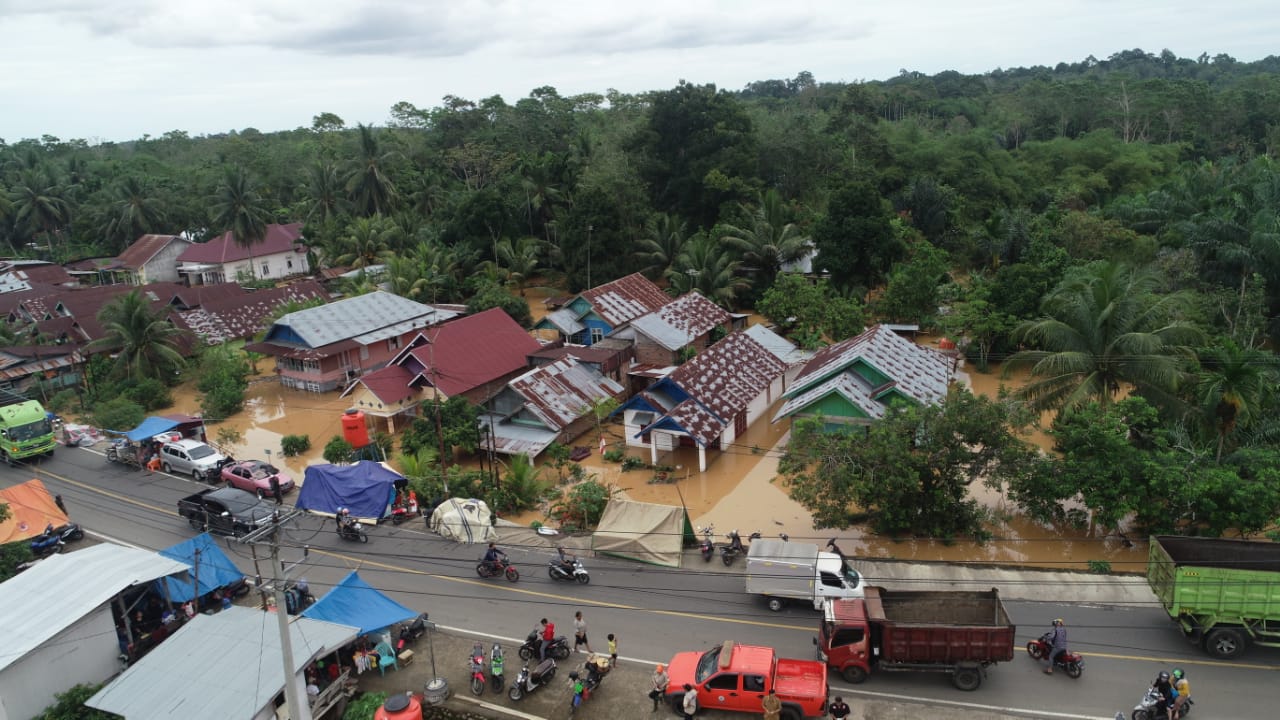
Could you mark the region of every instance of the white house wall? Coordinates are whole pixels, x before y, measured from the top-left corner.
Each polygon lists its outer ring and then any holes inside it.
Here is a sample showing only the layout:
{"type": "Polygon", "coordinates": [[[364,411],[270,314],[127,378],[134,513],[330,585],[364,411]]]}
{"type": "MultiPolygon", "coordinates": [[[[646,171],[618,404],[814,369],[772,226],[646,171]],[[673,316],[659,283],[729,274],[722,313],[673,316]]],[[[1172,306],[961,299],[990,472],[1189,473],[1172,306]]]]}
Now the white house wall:
{"type": "Polygon", "coordinates": [[[28,720],[37,716],[56,700],[55,695],[83,683],[96,684],[104,682],[122,669],[118,656],[120,652],[113,620],[108,606],[103,605],[0,672],[0,720],[28,720]]]}
{"type": "Polygon", "coordinates": [[[246,277],[255,277],[259,279],[278,279],[309,272],[309,267],[306,254],[292,251],[254,257],[252,266],[254,270],[251,274],[249,260],[227,263],[224,267],[224,275],[227,282],[234,282],[242,274],[246,277]],[[267,272],[263,274],[262,269],[264,262],[267,266],[267,272]],[[291,262],[293,267],[288,267],[291,262]]]}
{"type": "Polygon", "coordinates": [[[156,255],[145,263],[138,273],[139,284],[145,284],[159,282],[176,282],[180,279],[178,271],[178,257],[191,247],[191,243],[175,240],[165,245],[156,255]]]}

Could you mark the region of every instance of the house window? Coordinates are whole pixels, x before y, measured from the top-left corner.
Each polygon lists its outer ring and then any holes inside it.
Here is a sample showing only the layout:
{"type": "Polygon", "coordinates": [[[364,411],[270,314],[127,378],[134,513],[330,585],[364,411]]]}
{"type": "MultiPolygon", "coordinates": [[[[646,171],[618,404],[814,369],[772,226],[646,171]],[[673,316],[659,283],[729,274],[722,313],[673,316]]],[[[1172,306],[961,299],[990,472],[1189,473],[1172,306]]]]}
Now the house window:
{"type": "Polygon", "coordinates": [[[389,351],[395,351],[401,348],[402,344],[401,338],[397,336],[398,337],[389,338],[387,341],[387,347],[389,351]]]}
{"type": "Polygon", "coordinates": [[[293,268],[293,263],[292,259],[287,259],[286,262],[287,269],[292,270],[293,268]]]}
{"type": "Polygon", "coordinates": [[[311,373],[320,373],[320,362],[317,360],[304,360],[302,363],[302,368],[304,372],[311,373]]]}
{"type": "Polygon", "coordinates": [[[591,345],[600,342],[604,336],[604,332],[603,328],[594,328],[593,326],[590,330],[591,345]]]}
{"type": "Polygon", "coordinates": [[[270,274],[269,267],[268,263],[264,262],[261,266],[261,276],[267,276],[270,274]]]}

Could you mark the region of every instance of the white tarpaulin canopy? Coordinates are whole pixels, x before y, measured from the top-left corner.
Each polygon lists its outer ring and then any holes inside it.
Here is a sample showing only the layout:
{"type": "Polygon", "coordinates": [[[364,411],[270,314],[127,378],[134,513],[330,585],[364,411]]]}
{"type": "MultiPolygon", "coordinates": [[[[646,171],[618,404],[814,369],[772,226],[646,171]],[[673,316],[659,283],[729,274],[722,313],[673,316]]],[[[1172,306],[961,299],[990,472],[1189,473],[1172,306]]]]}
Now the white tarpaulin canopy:
{"type": "Polygon", "coordinates": [[[485,543],[497,540],[498,535],[493,525],[492,514],[486,503],[477,499],[464,499],[452,498],[445,501],[435,508],[428,521],[429,529],[448,539],[463,543],[485,543]]]}
{"type": "Polygon", "coordinates": [[[594,551],[669,567],[679,567],[686,533],[692,534],[684,508],[680,507],[630,501],[614,498],[609,501],[593,536],[592,547],[594,551]]]}

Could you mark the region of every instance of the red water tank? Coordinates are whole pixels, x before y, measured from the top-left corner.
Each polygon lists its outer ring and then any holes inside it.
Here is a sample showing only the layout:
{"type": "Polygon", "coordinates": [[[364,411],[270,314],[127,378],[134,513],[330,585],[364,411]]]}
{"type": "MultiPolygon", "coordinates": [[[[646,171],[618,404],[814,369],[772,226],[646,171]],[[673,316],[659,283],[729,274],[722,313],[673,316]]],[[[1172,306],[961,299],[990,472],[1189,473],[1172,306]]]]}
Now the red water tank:
{"type": "Polygon", "coordinates": [[[938,343],[939,348],[945,350],[951,350],[956,348],[956,345],[954,341],[948,338],[941,338],[938,343]]]}
{"type": "Polygon", "coordinates": [[[343,437],[355,449],[362,448],[370,444],[370,440],[363,412],[354,408],[346,410],[342,418],[343,437]]]}
{"type": "Polygon", "coordinates": [[[374,720],[420,720],[423,716],[422,706],[417,698],[410,693],[389,696],[383,706],[374,712],[374,720]]]}

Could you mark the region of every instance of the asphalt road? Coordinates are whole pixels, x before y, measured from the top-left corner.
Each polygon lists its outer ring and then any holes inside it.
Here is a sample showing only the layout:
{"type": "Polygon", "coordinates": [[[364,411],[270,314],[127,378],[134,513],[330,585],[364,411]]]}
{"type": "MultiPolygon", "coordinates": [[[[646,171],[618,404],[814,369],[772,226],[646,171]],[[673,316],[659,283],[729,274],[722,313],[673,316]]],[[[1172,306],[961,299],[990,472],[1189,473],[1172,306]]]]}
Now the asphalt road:
{"type": "MultiPolygon", "coordinates": [[[[784,655],[811,658],[818,613],[799,606],[771,614],[758,600],[744,596],[740,574],[697,568],[674,570],[599,559],[590,559],[591,585],[555,583],[547,579],[545,551],[504,546],[523,575],[518,583],[477,578],[474,568],[481,549],[439,540],[419,522],[372,528],[368,545],[337,539],[332,521],[304,515],[289,529],[284,561],[301,563],[294,574],[306,577],[317,597],[355,568],[364,579],[408,607],[428,612],[439,625],[521,641],[542,616],[553,620],[562,633],[571,635],[573,611],[584,611],[593,648],[604,649],[606,633],[615,633],[621,658],[666,662],[676,651],[705,648],[727,639],[772,646],[784,655]]],[[[1194,718],[1273,718],[1280,698],[1280,650],[1250,647],[1236,662],[1216,662],[1186,643],[1159,607],[1122,608],[1078,605],[1066,600],[1070,588],[1045,587],[1046,602],[1006,602],[1024,643],[1039,635],[1054,617],[1066,617],[1073,649],[1086,655],[1086,668],[1082,679],[1043,675],[1041,666],[1020,652],[1013,662],[991,668],[981,689],[969,694],[954,689],[944,675],[909,673],[877,675],[855,688],[835,678],[833,692],[938,704],[963,712],[966,708],[1044,717],[1113,719],[1118,710],[1128,714],[1156,672],[1178,664],[1189,673],[1197,703],[1194,718]]],[[[193,530],[175,513],[177,500],[206,486],[160,473],[150,475],[107,462],[102,455],[81,448],[63,448],[37,467],[0,467],[0,485],[9,486],[36,476],[63,498],[73,518],[93,534],[158,550],[194,536],[193,530]]],[[[232,541],[223,546],[246,574],[256,575],[251,548],[232,541]]]]}

